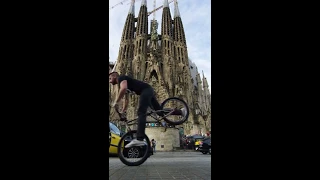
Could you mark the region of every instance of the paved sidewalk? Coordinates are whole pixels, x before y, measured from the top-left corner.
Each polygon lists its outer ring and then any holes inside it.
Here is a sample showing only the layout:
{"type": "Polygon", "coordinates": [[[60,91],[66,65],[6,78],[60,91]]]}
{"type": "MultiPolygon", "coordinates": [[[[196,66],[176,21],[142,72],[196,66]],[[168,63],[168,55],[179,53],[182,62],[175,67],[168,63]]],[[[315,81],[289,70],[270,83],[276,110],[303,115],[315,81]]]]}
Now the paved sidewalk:
{"type": "Polygon", "coordinates": [[[126,166],[120,161],[118,157],[109,157],[109,180],[142,180],[146,179],[150,180],[155,179],[178,179],[201,180],[211,180],[211,155],[205,154],[200,153],[202,152],[157,152],[152,156],[143,164],[139,166],[126,166]]]}

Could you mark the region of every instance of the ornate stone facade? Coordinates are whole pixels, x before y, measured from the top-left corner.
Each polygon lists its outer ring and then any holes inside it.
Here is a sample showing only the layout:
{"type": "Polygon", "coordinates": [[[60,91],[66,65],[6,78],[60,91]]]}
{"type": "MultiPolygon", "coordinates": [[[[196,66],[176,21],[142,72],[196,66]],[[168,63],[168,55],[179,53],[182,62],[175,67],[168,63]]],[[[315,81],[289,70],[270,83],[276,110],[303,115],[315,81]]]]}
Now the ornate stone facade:
{"type": "MultiPolygon", "coordinates": [[[[177,2],[175,2],[175,13],[172,20],[167,0],[164,0],[164,4],[162,16],[161,35],[157,33],[158,24],[156,20],[151,20],[150,34],[148,34],[148,18],[146,0],[142,0],[138,17],[134,18],[134,3],[132,3],[126,20],[120,44],[119,53],[116,63],[115,70],[121,74],[125,74],[149,83],[156,91],[158,100],[160,103],[167,98],[172,97],[179,97],[185,100],[189,106],[190,112],[188,121],[182,125],[176,127],[184,127],[184,134],[204,134],[211,130],[211,96],[206,78],[202,74],[202,80],[195,64],[188,58],[188,54],[186,40],[182,22],[178,8],[177,2]]],[[[137,118],[138,96],[133,96],[130,97],[127,115],[129,119],[137,118]]],[[[158,147],[162,143],[160,139],[166,139],[165,137],[157,138],[156,131],[153,127],[145,130],[150,139],[155,138],[158,142],[158,147]]],[[[112,102],[117,95],[118,87],[114,86],[109,88],[109,102],[112,102]]],[[[113,109],[110,109],[110,121],[116,122],[118,118],[113,109]]],[[[163,143],[170,149],[164,148],[169,150],[178,145],[174,144],[163,143]]],[[[113,69],[114,64],[109,63],[109,72],[113,69]]],[[[170,131],[168,138],[172,138],[175,133],[170,131]]],[[[171,143],[180,141],[172,140],[171,143]]]]}

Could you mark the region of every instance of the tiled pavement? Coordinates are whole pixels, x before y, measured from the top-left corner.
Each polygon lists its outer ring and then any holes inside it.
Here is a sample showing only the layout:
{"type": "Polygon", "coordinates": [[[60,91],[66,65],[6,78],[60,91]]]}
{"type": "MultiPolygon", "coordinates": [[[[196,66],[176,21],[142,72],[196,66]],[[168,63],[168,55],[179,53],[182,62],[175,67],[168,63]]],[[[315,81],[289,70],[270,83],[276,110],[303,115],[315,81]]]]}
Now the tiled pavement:
{"type": "Polygon", "coordinates": [[[162,179],[178,179],[201,180],[211,180],[211,155],[205,155],[200,152],[157,152],[152,156],[143,164],[139,166],[126,166],[120,161],[118,157],[109,157],[109,180],[150,180],[155,179],[159,180],[162,179]]]}

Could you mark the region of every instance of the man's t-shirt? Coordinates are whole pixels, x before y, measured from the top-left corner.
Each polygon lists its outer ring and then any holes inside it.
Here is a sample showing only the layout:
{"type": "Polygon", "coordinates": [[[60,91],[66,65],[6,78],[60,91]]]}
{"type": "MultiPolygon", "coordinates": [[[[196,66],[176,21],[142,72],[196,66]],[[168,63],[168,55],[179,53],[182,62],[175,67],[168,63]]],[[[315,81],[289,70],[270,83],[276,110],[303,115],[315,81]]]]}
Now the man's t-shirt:
{"type": "Polygon", "coordinates": [[[118,77],[118,81],[119,85],[120,85],[122,81],[127,80],[127,88],[131,91],[135,92],[138,95],[140,95],[143,90],[148,88],[152,88],[151,87],[150,85],[146,83],[132,78],[127,76],[122,75],[118,77]]]}

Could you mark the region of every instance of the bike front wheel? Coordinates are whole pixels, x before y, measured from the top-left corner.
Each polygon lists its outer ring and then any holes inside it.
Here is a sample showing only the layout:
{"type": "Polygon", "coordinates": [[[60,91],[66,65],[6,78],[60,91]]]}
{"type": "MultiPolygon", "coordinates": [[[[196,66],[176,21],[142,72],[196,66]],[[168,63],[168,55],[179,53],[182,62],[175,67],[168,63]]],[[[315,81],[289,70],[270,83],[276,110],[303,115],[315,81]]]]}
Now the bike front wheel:
{"type": "Polygon", "coordinates": [[[186,121],[187,121],[189,114],[189,109],[187,103],[183,100],[179,98],[175,97],[171,97],[173,98],[169,98],[162,102],[161,107],[161,108],[164,112],[165,117],[164,120],[170,124],[174,125],[178,125],[182,124],[186,121]]]}
{"type": "Polygon", "coordinates": [[[125,148],[125,144],[126,145],[134,139],[138,138],[137,137],[137,132],[136,130],[132,130],[123,135],[121,139],[120,140],[118,147],[118,155],[121,161],[125,164],[129,166],[138,166],[144,163],[150,155],[151,151],[151,147],[149,138],[145,135],[144,134],[144,139],[145,145],[143,146],[134,146],[129,148],[125,148]]]}

